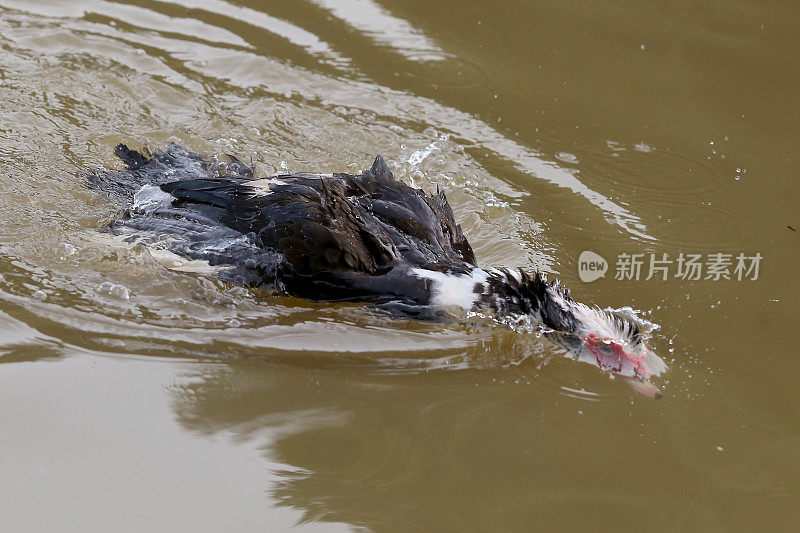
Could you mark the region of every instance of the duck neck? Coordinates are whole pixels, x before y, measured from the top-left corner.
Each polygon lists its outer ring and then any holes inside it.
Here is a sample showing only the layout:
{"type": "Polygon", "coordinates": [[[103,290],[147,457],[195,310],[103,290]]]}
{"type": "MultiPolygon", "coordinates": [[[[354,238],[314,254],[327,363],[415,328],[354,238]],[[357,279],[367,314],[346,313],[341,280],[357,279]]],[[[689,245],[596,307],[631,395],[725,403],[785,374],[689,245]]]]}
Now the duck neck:
{"type": "Polygon", "coordinates": [[[521,317],[529,317],[529,321],[556,331],[571,334],[577,332],[580,325],[577,316],[578,304],[572,300],[568,289],[564,289],[557,281],[549,282],[544,274],[537,271],[530,275],[521,269],[501,269],[488,269],[485,288],[479,302],[479,307],[490,310],[496,317],[502,319],[517,320],[521,317]]]}

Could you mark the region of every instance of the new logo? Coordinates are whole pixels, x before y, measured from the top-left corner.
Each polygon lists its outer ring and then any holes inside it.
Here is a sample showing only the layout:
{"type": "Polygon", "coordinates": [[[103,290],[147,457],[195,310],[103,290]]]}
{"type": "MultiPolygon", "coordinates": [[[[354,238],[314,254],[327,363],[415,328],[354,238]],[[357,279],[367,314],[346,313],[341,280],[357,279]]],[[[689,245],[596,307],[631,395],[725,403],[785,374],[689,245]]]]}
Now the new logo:
{"type": "Polygon", "coordinates": [[[581,252],[578,262],[578,270],[579,278],[584,282],[591,282],[605,276],[608,269],[608,263],[603,257],[596,253],[588,250],[581,252]]]}

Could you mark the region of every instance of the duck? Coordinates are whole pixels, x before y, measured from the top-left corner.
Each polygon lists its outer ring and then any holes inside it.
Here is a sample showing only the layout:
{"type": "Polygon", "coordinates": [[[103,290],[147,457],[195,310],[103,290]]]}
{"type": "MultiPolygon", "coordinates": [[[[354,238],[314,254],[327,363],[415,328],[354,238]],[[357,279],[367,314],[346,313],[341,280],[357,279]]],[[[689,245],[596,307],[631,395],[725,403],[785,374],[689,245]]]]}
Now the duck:
{"type": "MultiPolygon", "coordinates": [[[[136,151],[121,143],[114,150],[125,168],[98,170],[87,175],[88,186],[126,207],[105,229],[127,239],[159,244],[177,257],[210,265],[221,279],[251,287],[267,287],[287,295],[315,301],[362,302],[405,317],[430,321],[455,312],[491,317],[496,322],[514,328],[524,325],[541,329],[550,340],[605,369],[626,376],[641,384],[663,371],[663,363],[648,346],[642,321],[626,310],[604,309],[574,300],[569,289],[539,270],[480,266],[442,189],[430,194],[396,179],[380,154],[361,174],[288,172],[259,178],[254,168],[231,155],[207,157],[174,143],[159,152],[136,151]]],[[[656,387],[640,385],[640,392],[659,398],[661,392],[656,387]]]]}

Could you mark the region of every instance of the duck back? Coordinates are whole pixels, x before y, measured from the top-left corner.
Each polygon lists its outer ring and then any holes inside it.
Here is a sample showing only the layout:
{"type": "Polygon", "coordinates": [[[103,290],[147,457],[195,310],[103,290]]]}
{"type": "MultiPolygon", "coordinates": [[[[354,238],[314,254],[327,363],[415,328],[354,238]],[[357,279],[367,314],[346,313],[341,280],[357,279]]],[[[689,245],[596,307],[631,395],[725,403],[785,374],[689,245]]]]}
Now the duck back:
{"type": "Polygon", "coordinates": [[[376,157],[371,168],[358,175],[295,173],[256,178],[253,169],[230,155],[223,161],[208,160],[178,145],[170,145],[165,151],[150,156],[120,145],[115,149],[127,169],[93,174],[88,182],[113,198],[132,204],[123,218],[112,224],[112,231],[132,235],[137,232],[171,233],[178,239],[171,247],[175,253],[247,270],[250,284],[278,284],[301,297],[330,300],[355,299],[379,300],[398,299],[398,293],[413,293],[412,301],[424,300],[424,290],[405,287],[398,270],[417,268],[447,272],[463,272],[475,264],[474,254],[455,219],[443,191],[432,195],[396,180],[380,155],[376,157]]]}

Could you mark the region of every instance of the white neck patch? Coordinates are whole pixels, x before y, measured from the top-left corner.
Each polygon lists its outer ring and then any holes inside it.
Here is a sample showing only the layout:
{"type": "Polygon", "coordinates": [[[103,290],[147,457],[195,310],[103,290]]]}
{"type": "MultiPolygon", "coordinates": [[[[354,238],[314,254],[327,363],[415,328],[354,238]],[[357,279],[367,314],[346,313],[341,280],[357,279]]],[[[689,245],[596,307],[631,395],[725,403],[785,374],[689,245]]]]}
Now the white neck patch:
{"type": "Polygon", "coordinates": [[[410,271],[416,277],[433,281],[431,287],[432,291],[431,304],[438,308],[447,308],[458,307],[468,311],[473,309],[481,294],[475,292],[476,284],[485,283],[489,276],[486,272],[476,267],[468,274],[449,274],[423,269],[415,268],[410,271]]]}

